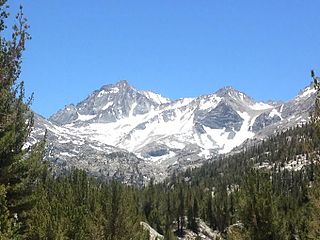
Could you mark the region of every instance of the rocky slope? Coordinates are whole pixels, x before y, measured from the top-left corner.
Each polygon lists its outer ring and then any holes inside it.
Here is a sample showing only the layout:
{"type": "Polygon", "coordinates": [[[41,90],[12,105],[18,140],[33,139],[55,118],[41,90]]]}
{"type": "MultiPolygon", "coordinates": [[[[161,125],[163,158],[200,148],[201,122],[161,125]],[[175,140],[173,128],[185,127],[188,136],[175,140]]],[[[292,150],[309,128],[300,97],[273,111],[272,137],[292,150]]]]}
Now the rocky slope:
{"type": "Polygon", "coordinates": [[[161,180],[174,170],[179,170],[200,165],[206,159],[215,155],[227,153],[247,140],[255,141],[281,130],[307,121],[313,104],[315,91],[312,86],[307,87],[293,99],[287,102],[258,102],[241,92],[231,87],[222,88],[215,93],[194,98],[185,98],[177,100],[171,100],[150,91],[140,91],[129,85],[127,81],[121,81],[115,84],[107,85],[89,95],[86,99],[75,105],[71,104],[60,110],[48,119],[36,115],[35,124],[30,143],[38,141],[43,135],[46,128],[48,132],[48,148],[46,156],[54,165],[59,170],[77,167],[85,169],[95,176],[107,178],[116,178],[126,183],[143,184],[151,177],[161,180]]]}

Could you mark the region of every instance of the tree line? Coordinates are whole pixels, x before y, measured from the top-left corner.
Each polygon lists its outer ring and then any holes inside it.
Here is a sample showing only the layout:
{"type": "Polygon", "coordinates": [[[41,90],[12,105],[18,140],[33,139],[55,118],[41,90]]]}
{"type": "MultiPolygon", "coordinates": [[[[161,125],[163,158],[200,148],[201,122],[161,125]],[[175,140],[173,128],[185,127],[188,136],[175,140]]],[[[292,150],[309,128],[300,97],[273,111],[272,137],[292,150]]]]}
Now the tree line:
{"type": "MultiPolygon", "coordinates": [[[[169,240],[184,236],[187,229],[198,234],[200,218],[213,230],[218,230],[220,239],[320,239],[320,176],[318,162],[320,137],[319,126],[320,106],[318,93],[312,122],[280,133],[252,147],[235,154],[212,159],[199,168],[180,173],[176,173],[161,183],[155,183],[153,179],[144,187],[127,186],[114,181],[108,182],[90,177],[86,172],[77,169],[60,176],[54,176],[44,159],[45,140],[31,146],[26,145],[27,139],[32,129],[33,117],[30,107],[32,97],[26,100],[23,81],[19,80],[22,57],[26,41],[31,38],[28,32],[28,25],[21,7],[18,13],[12,31],[8,30],[6,24],[8,17],[7,0],[0,0],[0,191],[0,239],[149,239],[149,233],[139,224],[144,221],[169,240]],[[288,168],[288,164],[295,164],[296,169],[288,168]]],[[[313,75],[319,94],[319,80],[313,75]]]]}

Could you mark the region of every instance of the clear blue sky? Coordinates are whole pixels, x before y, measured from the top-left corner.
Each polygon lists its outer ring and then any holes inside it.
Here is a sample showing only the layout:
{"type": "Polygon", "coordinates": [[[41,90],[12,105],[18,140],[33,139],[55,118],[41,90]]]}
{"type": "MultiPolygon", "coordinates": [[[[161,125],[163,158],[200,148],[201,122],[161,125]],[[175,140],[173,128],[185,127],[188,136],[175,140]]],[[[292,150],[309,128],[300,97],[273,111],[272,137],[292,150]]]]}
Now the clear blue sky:
{"type": "Polygon", "coordinates": [[[311,81],[309,73],[312,68],[320,74],[320,0],[286,0],[250,1],[228,0],[219,1],[207,0],[95,0],[91,1],[77,0],[9,0],[13,8],[22,2],[31,27],[30,31],[33,38],[28,44],[24,59],[22,79],[25,80],[27,93],[35,92],[34,110],[47,117],[68,103],[77,103],[94,90],[105,84],[116,82],[121,79],[127,79],[129,83],[139,89],[149,89],[173,99],[196,96],[211,93],[224,86],[230,85],[248,94],[258,100],[288,100],[311,81]]]}

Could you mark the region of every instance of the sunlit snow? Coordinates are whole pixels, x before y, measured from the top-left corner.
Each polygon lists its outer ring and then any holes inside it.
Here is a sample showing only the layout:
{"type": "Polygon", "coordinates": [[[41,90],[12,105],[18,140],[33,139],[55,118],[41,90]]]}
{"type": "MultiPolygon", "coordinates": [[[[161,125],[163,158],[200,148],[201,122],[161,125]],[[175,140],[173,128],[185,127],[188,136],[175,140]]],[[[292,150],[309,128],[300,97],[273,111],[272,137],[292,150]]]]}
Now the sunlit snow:
{"type": "Polygon", "coordinates": [[[260,103],[256,103],[254,104],[249,106],[251,109],[256,110],[264,110],[273,108],[274,107],[270,105],[262,102],[258,102],[260,103]]]}
{"type": "Polygon", "coordinates": [[[114,102],[108,102],[103,108],[102,106],[102,110],[106,110],[107,109],[114,104],[112,103],[114,102]]]}
{"type": "Polygon", "coordinates": [[[142,91],[140,92],[144,95],[149,99],[153,101],[158,104],[162,104],[170,102],[170,99],[164,97],[159,94],[157,94],[151,91],[142,91]]]}
{"type": "Polygon", "coordinates": [[[275,109],[274,109],[269,113],[269,117],[273,118],[274,116],[278,116],[282,119],[281,120],[283,119],[280,113],[275,109]]]}
{"type": "Polygon", "coordinates": [[[87,121],[92,119],[96,117],[96,115],[82,115],[78,113],[78,117],[76,121],[87,121]]]}
{"type": "Polygon", "coordinates": [[[312,87],[307,87],[301,94],[297,96],[296,100],[301,99],[299,98],[304,98],[308,97],[316,92],[316,89],[312,87]]]}
{"type": "Polygon", "coordinates": [[[201,99],[200,104],[200,110],[205,110],[211,108],[213,109],[214,108],[218,105],[221,100],[221,98],[215,95],[214,95],[208,99],[201,99]]]}

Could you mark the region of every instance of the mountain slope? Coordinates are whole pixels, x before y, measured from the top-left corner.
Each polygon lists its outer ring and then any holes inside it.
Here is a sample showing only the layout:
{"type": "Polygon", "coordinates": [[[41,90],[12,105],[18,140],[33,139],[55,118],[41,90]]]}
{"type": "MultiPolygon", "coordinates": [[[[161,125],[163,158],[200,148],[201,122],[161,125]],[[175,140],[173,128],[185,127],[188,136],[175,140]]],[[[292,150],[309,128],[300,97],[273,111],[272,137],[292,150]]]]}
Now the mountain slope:
{"type": "Polygon", "coordinates": [[[33,137],[33,142],[43,134],[44,128],[48,130],[49,149],[47,158],[56,163],[62,168],[75,166],[86,169],[95,175],[104,177],[117,178],[128,183],[142,183],[152,177],[162,179],[171,171],[184,169],[191,166],[199,166],[205,159],[214,155],[227,153],[247,140],[263,139],[277,131],[308,121],[309,113],[313,104],[315,90],[310,86],[301,91],[297,97],[285,103],[271,102],[267,103],[257,102],[245,94],[231,87],[222,88],[215,93],[194,98],[185,98],[177,100],[170,100],[150,91],[140,91],[129,85],[127,81],[121,81],[115,84],[106,85],[89,95],[86,99],[75,105],[69,105],[57,112],[47,120],[37,115],[33,137]]]}

